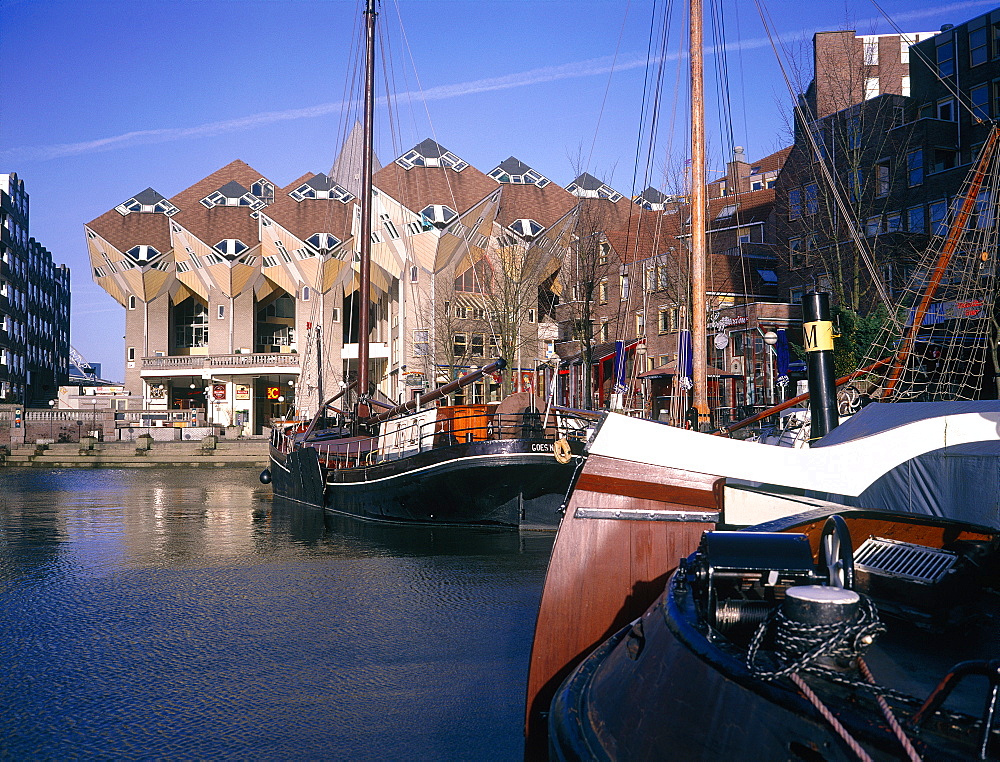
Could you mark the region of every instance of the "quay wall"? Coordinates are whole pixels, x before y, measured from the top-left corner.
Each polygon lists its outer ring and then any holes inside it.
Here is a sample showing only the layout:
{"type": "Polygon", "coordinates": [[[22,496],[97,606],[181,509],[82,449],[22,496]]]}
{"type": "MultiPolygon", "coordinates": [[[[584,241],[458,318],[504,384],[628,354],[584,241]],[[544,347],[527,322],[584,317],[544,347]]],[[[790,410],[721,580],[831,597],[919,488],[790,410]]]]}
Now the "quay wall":
{"type": "Polygon", "coordinates": [[[246,437],[238,435],[238,429],[206,426],[164,427],[141,427],[112,410],[25,409],[15,405],[2,405],[0,409],[0,466],[17,467],[79,468],[84,467],[209,467],[240,466],[264,468],[268,462],[268,441],[266,437],[246,437]]]}

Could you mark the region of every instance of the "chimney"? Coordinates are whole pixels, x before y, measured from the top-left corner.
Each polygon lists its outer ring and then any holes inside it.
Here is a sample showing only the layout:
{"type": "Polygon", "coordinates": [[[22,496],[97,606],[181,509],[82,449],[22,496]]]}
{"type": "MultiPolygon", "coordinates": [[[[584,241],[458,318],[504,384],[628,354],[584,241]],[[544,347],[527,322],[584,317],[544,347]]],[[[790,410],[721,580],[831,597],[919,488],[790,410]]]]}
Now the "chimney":
{"type": "Polygon", "coordinates": [[[744,191],[748,190],[748,184],[743,182],[749,175],[748,170],[749,166],[745,158],[743,146],[735,146],[733,150],[733,158],[728,167],[726,181],[725,195],[732,195],[740,191],[744,191]],[[747,184],[746,188],[742,187],[747,184]]]}

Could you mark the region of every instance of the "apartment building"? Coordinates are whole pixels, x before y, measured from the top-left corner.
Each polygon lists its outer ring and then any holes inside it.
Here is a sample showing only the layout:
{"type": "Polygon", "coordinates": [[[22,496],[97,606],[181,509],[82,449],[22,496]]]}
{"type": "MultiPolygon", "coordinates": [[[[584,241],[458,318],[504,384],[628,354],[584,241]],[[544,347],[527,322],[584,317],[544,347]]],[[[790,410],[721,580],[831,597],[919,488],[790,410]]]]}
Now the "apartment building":
{"type": "Polygon", "coordinates": [[[58,396],[58,387],[66,382],[69,370],[70,342],[70,271],[63,265],[56,265],[50,252],[30,235],[30,202],[23,181],[16,173],[0,174],[0,403],[43,407],[58,396]]]}

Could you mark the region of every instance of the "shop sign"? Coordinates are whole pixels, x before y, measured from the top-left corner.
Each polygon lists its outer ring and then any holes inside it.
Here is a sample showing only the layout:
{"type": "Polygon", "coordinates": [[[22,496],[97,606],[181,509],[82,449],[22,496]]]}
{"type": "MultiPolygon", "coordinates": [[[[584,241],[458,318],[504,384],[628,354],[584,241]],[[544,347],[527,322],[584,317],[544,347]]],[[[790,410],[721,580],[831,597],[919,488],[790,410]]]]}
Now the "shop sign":
{"type": "Polygon", "coordinates": [[[266,389],[266,400],[278,400],[281,395],[281,386],[268,386],[266,389]]]}
{"type": "Polygon", "coordinates": [[[216,383],[212,385],[212,396],[214,400],[219,401],[224,401],[226,398],[226,385],[222,383],[216,383]]]}
{"type": "Polygon", "coordinates": [[[235,400],[242,400],[246,401],[251,399],[250,385],[237,384],[235,387],[235,400]]]}

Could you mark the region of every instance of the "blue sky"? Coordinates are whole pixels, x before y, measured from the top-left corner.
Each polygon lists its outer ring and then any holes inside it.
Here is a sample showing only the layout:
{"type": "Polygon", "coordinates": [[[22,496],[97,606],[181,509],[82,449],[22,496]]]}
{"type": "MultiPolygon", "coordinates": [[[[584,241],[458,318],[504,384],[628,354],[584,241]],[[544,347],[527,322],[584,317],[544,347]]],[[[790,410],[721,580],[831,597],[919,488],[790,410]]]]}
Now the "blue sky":
{"type": "MultiPolygon", "coordinates": [[[[124,311],[91,280],[82,225],[150,185],[169,197],[238,157],[282,186],[307,172],[328,171],[353,116],[343,108],[360,5],[347,0],[0,0],[0,172],[17,171],[31,197],[31,234],[73,270],[72,344],[91,361],[103,363],[105,377],[122,378],[124,311]]],[[[428,135],[485,172],[512,154],[563,186],[583,167],[625,193],[632,191],[638,145],[649,144],[649,127],[639,129],[652,4],[649,0],[383,0],[382,11],[396,91],[394,128],[381,107],[377,151],[384,163],[428,135]]],[[[720,118],[716,53],[707,56],[707,128],[714,145],[709,156],[719,166],[733,143],[745,146],[751,160],[788,144],[783,108],[790,100],[754,2],[722,0],[731,120],[720,118]]],[[[787,52],[802,54],[815,31],[852,28],[862,34],[894,32],[872,0],[761,0],[787,52]]],[[[640,168],[636,184],[665,186],[662,167],[683,154],[685,127],[672,126],[687,80],[674,61],[682,39],[675,31],[669,39],[656,151],[648,181],[640,168]]],[[[880,6],[903,31],[930,31],[977,16],[996,5],[995,1],[881,0],[880,6]]],[[[706,22],[706,44],[717,43],[706,22]]]]}

